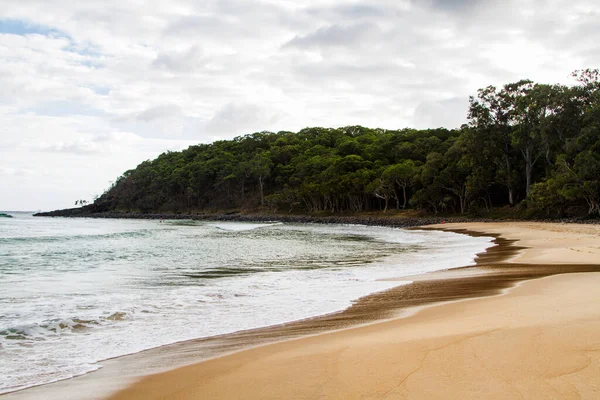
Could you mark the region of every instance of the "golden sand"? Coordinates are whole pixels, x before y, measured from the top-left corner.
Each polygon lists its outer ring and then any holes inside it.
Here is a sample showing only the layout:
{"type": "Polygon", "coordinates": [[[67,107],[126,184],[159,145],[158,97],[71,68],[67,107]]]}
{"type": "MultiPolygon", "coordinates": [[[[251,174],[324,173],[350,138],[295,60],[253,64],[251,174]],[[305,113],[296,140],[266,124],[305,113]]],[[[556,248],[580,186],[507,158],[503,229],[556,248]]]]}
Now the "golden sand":
{"type": "MultiPolygon", "coordinates": [[[[600,399],[600,273],[594,272],[600,263],[600,227],[593,225],[518,223],[441,224],[437,229],[463,230],[498,235],[501,240],[518,240],[519,252],[501,250],[510,262],[500,262],[500,258],[481,257],[479,266],[421,277],[412,285],[361,300],[344,315],[372,315],[382,308],[380,317],[390,317],[389,310],[420,305],[421,310],[410,316],[258,347],[144,378],[130,387],[114,395],[111,399],[289,399],[453,398],[458,399],[480,398],[600,399]],[[514,283],[531,278],[541,278],[522,282],[513,288],[514,283]],[[426,301],[432,290],[437,294],[426,301]],[[442,300],[456,300],[439,304],[442,300]]],[[[309,328],[295,330],[310,333],[309,328]]]]}

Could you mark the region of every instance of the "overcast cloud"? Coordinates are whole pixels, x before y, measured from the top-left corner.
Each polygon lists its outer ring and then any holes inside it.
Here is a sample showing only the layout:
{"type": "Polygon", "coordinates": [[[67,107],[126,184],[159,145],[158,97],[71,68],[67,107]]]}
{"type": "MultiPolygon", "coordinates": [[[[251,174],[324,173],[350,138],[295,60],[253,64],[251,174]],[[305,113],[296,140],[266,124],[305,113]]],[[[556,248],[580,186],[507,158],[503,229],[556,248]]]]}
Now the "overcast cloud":
{"type": "Polygon", "coordinates": [[[457,127],[464,123],[469,97],[480,87],[528,78],[546,83],[568,83],[570,71],[600,65],[600,8],[594,0],[511,0],[383,0],[379,1],[187,0],[154,1],[90,0],[2,0],[0,14],[0,210],[32,210],[70,207],[77,198],[91,200],[126,170],[165,151],[182,149],[192,144],[230,138],[257,131],[297,130],[307,126],[341,126],[357,124],[391,129],[409,127],[457,127]]]}

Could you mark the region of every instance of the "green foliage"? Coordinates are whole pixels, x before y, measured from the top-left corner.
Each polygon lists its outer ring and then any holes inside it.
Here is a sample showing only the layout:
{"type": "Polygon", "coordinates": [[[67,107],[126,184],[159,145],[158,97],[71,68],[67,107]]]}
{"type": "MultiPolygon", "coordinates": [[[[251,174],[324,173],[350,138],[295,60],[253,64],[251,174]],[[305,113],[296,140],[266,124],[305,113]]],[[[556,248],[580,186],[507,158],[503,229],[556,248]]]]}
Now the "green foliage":
{"type": "Polygon", "coordinates": [[[574,72],[578,84],[573,86],[547,85],[524,80],[498,88],[491,86],[481,89],[470,100],[469,123],[456,130],[439,129],[419,130],[412,129],[388,130],[353,126],[338,128],[306,128],[298,132],[259,132],[229,140],[194,146],[180,152],[167,152],[124,173],[94,204],[95,209],[137,212],[199,212],[220,210],[265,208],[274,211],[299,212],[353,212],[413,207],[436,212],[490,212],[494,207],[513,206],[520,200],[533,213],[550,216],[560,216],[586,207],[589,215],[600,215],[600,75],[596,69],[574,72]]]}

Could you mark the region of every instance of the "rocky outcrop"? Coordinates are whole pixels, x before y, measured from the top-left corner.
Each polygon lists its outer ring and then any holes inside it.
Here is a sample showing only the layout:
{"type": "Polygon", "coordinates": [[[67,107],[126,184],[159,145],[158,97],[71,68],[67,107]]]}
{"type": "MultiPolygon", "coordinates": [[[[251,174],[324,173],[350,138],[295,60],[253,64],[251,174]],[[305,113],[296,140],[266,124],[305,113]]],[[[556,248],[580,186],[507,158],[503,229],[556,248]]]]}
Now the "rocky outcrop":
{"type": "MultiPolygon", "coordinates": [[[[59,210],[34,214],[34,216],[59,217],[102,218],[125,219],[153,219],[176,220],[200,220],[223,221],[260,222],[312,223],[333,224],[357,224],[373,226],[409,227],[454,222],[491,222],[499,220],[469,216],[445,216],[427,215],[416,217],[411,217],[381,214],[377,215],[301,215],[279,214],[244,214],[235,212],[231,213],[176,214],[172,213],[132,213],[108,211],[100,212],[94,212],[93,205],[76,208],[59,210]]],[[[587,223],[600,223],[598,219],[570,219],[561,219],[535,220],[540,222],[587,223]]],[[[516,221],[514,218],[509,221],[516,221]]]]}

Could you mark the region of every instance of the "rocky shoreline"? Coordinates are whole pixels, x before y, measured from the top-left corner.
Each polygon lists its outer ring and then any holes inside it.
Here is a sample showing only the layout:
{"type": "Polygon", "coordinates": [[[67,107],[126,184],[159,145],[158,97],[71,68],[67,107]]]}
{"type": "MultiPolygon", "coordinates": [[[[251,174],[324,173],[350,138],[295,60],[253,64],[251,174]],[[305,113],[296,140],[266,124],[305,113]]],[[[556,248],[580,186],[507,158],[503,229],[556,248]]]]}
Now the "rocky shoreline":
{"type": "MultiPolygon", "coordinates": [[[[322,216],[300,215],[260,214],[221,213],[209,214],[184,214],[162,213],[150,213],[146,214],[136,213],[104,212],[97,213],[81,212],[72,212],[78,209],[68,209],[34,214],[34,216],[59,217],[92,218],[129,219],[153,219],[176,220],[198,220],[252,222],[269,222],[274,221],[292,223],[350,224],[357,224],[377,226],[408,227],[443,223],[448,219],[433,216],[419,217],[371,216],[322,216]]],[[[451,222],[472,221],[472,219],[462,218],[452,218],[451,222]]]]}
{"type": "MultiPolygon", "coordinates": [[[[190,214],[160,213],[129,213],[104,211],[106,212],[91,212],[83,207],[34,214],[34,216],[84,218],[133,219],[195,220],[251,222],[270,222],[274,221],[290,223],[352,224],[357,224],[373,226],[384,226],[404,228],[444,223],[475,222],[498,222],[498,220],[489,218],[453,216],[452,217],[428,216],[411,217],[392,215],[330,215],[326,216],[312,215],[266,214],[216,213],[190,214]]],[[[532,222],[581,223],[599,224],[600,220],[592,219],[586,220],[570,218],[566,219],[526,220],[532,222]]],[[[524,220],[503,220],[503,222],[520,221],[524,220]]]]}

